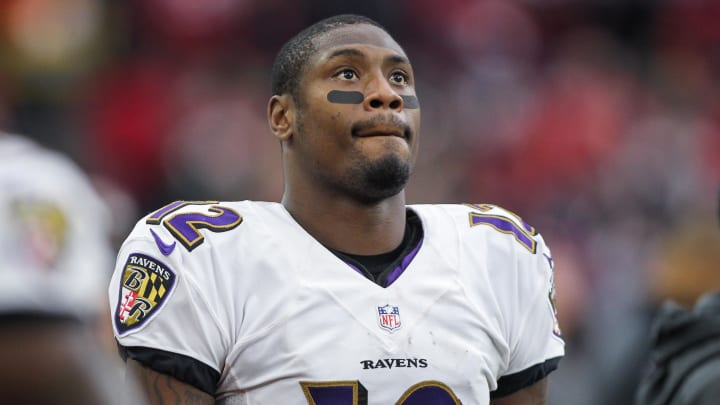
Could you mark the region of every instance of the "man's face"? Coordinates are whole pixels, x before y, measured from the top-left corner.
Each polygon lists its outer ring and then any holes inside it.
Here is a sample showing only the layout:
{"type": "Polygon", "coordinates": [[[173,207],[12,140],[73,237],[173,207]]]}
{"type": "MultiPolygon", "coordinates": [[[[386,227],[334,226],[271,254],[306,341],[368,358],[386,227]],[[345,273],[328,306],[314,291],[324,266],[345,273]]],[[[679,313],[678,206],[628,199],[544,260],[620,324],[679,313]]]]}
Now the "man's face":
{"type": "Polygon", "coordinates": [[[297,118],[290,145],[298,155],[297,164],[308,174],[323,182],[324,186],[366,203],[376,202],[397,194],[404,188],[416,157],[420,125],[420,110],[415,98],[413,71],[403,50],[386,32],[372,25],[359,24],[340,27],[315,39],[314,44],[317,51],[308,61],[301,80],[297,103],[297,118]]]}

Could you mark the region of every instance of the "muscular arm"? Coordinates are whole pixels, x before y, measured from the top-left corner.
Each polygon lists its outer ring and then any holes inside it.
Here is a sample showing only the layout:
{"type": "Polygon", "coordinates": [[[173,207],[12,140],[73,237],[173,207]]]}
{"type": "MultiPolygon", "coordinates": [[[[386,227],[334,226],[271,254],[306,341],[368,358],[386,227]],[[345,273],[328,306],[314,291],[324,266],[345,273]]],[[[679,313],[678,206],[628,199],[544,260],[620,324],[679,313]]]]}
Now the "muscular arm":
{"type": "Polygon", "coordinates": [[[547,378],[543,378],[543,379],[528,387],[507,396],[491,400],[491,405],[545,405],[547,398],[547,378]]]}
{"type": "Polygon", "coordinates": [[[142,390],[148,398],[149,404],[156,405],[214,405],[215,401],[213,397],[193,386],[185,383],[165,374],[159,373],[148,368],[136,361],[127,359],[127,371],[129,376],[134,376],[142,390]]]}

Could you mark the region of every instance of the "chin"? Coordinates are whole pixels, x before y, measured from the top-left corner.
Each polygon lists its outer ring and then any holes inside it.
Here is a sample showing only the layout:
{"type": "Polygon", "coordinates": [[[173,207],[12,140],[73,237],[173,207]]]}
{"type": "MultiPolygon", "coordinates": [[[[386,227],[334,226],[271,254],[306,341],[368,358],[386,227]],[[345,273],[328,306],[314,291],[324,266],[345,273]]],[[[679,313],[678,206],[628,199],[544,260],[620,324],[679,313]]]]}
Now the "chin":
{"type": "Polygon", "coordinates": [[[400,157],[395,153],[390,153],[380,158],[372,160],[367,160],[362,164],[355,167],[350,174],[350,187],[354,195],[356,200],[369,204],[378,202],[396,195],[403,190],[409,179],[411,171],[411,166],[408,160],[400,157]]]}

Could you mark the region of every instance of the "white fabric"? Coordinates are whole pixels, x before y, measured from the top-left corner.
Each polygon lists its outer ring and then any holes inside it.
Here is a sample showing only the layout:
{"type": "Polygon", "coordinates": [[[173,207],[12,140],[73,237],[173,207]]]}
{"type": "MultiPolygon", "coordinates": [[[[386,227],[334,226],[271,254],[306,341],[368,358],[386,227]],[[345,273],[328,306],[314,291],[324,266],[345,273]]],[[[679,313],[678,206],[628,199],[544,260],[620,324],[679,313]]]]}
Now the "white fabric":
{"type": "MultiPolygon", "coordinates": [[[[109,292],[116,335],[121,345],[150,347],[189,356],[220,372],[217,397],[233,403],[256,404],[302,404],[317,400],[318,391],[303,392],[302,382],[325,383],[330,386],[350,386],[359,382],[367,391],[368,405],[387,405],[405,398],[403,404],[420,404],[429,385],[451,392],[465,405],[489,404],[489,392],[495,389],[497,379],[564,354],[563,341],[552,333],[556,320],[548,297],[552,286],[549,253],[541,236],[535,234],[536,253],[532,253],[512,236],[485,224],[473,225],[470,215],[478,210],[462,205],[418,205],[409,207],[419,215],[425,232],[421,248],[403,274],[390,287],[382,288],[352,269],[305,232],[280,204],[247,201],[183,206],[162,219],[198,211],[209,217],[221,212],[210,207],[225,207],[242,216],[241,224],[221,231],[204,228],[198,230],[204,239],[190,250],[179,242],[168,256],[162,254],[150,231],[155,232],[166,245],[178,240],[163,223],[149,225],[141,219],[121,248],[109,292]],[[153,258],[177,276],[171,292],[148,314],[139,327],[121,332],[117,315],[123,300],[121,282],[129,256],[139,253],[153,258]],[[391,331],[381,327],[377,307],[398,307],[401,326],[391,331]]],[[[493,215],[521,227],[520,219],[500,208],[489,206],[482,215],[493,215]]],[[[335,404],[346,403],[333,396],[335,404]]]]}
{"type": "Polygon", "coordinates": [[[103,309],[102,298],[109,280],[114,259],[109,237],[109,219],[108,212],[83,172],[68,158],[46,149],[23,137],[0,133],[0,313],[24,311],[83,317],[97,314],[103,309]]]}

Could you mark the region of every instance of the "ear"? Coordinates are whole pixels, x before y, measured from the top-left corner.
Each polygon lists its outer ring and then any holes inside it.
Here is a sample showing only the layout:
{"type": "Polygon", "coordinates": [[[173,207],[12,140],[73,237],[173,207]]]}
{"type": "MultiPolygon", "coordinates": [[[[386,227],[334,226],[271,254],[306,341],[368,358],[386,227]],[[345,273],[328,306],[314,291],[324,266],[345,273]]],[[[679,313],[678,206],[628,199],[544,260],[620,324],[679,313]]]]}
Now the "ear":
{"type": "Polygon", "coordinates": [[[268,106],[268,120],[271,130],[276,138],[277,138],[281,141],[287,141],[292,135],[293,131],[294,109],[294,104],[290,95],[284,94],[286,95],[273,95],[269,101],[268,106]]]}

